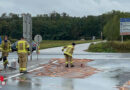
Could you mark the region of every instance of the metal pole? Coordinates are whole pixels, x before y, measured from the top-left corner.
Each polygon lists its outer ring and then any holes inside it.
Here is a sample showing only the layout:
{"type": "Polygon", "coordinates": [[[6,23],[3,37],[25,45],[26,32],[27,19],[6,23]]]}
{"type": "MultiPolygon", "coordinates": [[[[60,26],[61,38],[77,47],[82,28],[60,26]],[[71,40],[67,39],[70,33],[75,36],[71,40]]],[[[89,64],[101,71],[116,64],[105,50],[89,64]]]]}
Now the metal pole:
{"type": "Polygon", "coordinates": [[[29,20],[30,18],[30,40],[31,50],[31,54],[30,61],[32,61],[32,22],[31,15],[28,16],[30,16],[29,20]]]}
{"type": "Polygon", "coordinates": [[[38,60],[38,53],[37,55],[37,62],[38,60]]]}
{"type": "Polygon", "coordinates": [[[38,62],[38,48],[39,44],[37,42],[36,44],[36,48],[37,60],[38,62]]]}
{"type": "Polygon", "coordinates": [[[32,61],[32,43],[30,41],[30,52],[31,50],[30,55],[30,61],[32,61]]]}
{"type": "Polygon", "coordinates": [[[37,43],[36,49],[37,57],[37,62],[38,60],[38,48],[39,44],[37,43]]]}

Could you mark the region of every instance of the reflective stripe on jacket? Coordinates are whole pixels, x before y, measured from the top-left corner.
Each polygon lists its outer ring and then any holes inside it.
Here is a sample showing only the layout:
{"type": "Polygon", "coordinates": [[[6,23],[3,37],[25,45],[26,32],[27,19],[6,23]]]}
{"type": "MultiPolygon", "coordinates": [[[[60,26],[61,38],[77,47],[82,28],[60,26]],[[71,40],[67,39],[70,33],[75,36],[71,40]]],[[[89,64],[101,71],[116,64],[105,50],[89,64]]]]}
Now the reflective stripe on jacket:
{"type": "Polygon", "coordinates": [[[64,51],[64,54],[66,54],[70,56],[72,56],[74,48],[73,45],[69,45],[66,47],[66,51],[64,51]]]}
{"type": "Polygon", "coordinates": [[[16,47],[18,51],[18,53],[28,53],[28,50],[26,50],[30,47],[29,46],[28,42],[24,40],[20,40],[20,42],[19,40],[16,47]]]}

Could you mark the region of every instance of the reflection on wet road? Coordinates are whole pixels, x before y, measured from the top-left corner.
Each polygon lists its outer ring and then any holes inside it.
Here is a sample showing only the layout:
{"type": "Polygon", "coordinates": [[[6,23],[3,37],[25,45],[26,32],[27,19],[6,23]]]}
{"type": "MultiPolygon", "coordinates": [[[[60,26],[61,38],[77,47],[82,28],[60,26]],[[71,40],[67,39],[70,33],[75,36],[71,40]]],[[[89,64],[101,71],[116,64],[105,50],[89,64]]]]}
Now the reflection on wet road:
{"type": "MultiPolygon", "coordinates": [[[[88,63],[89,67],[90,66],[98,69],[102,71],[100,72],[99,72],[89,77],[84,79],[72,78],[51,77],[41,76],[34,76],[30,74],[26,74],[18,77],[12,78],[7,80],[7,85],[2,87],[2,90],[119,90],[119,89],[115,87],[120,86],[121,86],[130,79],[130,54],[128,53],[107,53],[109,54],[103,53],[92,53],[84,52],[83,50],[87,49],[89,45],[90,44],[81,44],[76,46],[77,47],[74,53],[74,58],[76,58],[83,59],[81,58],[90,59],[94,59],[94,61],[88,63]]],[[[61,47],[56,47],[58,48],[52,48],[43,50],[42,49],[40,53],[39,58],[44,60],[48,58],[50,59],[53,58],[64,58],[63,53],[62,51],[61,53],[61,47]]],[[[14,53],[10,55],[10,62],[13,58],[16,59],[17,59],[16,54],[17,53],[14,53]]],[[[33,55],[33,58],[36,58],[35,52],[33,55]]]]}

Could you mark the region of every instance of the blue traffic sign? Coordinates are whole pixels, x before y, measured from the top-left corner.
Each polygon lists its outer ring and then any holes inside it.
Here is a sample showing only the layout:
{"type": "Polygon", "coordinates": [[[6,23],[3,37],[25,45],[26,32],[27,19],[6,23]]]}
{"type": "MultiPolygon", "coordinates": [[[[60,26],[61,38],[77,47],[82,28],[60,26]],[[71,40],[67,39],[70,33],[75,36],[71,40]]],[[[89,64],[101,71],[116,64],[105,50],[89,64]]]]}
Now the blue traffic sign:
{"type": "Polygon", "coordinates": [[[120,22],[130,22],[130,18],[120,18],[120,22]]]}

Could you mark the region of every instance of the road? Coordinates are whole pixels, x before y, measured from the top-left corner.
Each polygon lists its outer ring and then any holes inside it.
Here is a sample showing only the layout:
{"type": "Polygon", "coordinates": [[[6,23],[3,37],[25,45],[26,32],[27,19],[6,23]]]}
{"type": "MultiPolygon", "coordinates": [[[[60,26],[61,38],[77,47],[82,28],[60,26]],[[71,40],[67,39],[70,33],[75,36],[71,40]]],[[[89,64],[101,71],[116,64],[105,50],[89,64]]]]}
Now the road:
{"type": "MultiPolygon", "coordinates": [[[[86,52],[83,50],[87,49],[90,44],[91,43],[85,43],[87,44],[82,44],[76,45],[73,58],[86,59],[93,59],[94,61],[88,63],[88,65],[92,67],[96,68],[101,71],[89,77],[83,79],[75,78],[70,78],[52,77],[46,77],[41,76],[35,77],[30,74],[20,75],[12,77],[14,78],[9,78],[10,76],[7,77],[7,83],[5,86],[1,86],[0,90],[37,90],[35,89],[42,90],[119,90],[118,86],[122,86],[123,84],[129,80],[130,80],[130,75],[129,77],[130,71],[130,53],[94,53],[86,52]],[[21,81],[21,80],[26,80],[22,82],[21,81]]],[[[45,49],[40,51],[39,60],[42,60],[42,64],[43,63],[49,62],[52,58],[64,58],[63,53],[61,50],[62,47],[55,47],[57,48],[53,48],[45,49]]],[[[12,60],[17,60],[17,56],[16,53],[13,53],[9,55],[10,62],[12,60]]],[[[35,63],[35,61],[37,56],[33,52],[33,58],[35,63]]]]}

